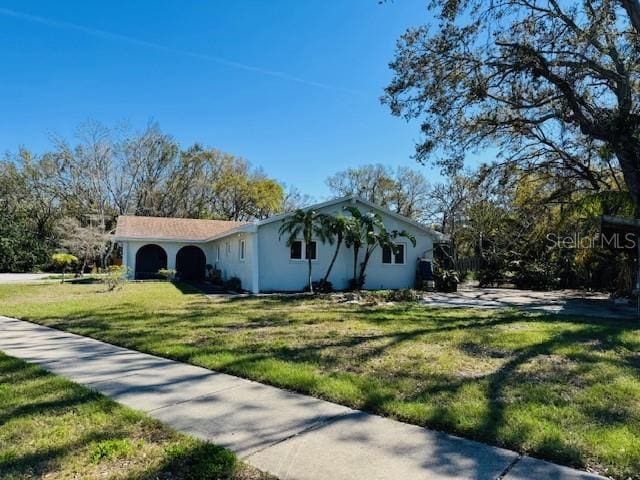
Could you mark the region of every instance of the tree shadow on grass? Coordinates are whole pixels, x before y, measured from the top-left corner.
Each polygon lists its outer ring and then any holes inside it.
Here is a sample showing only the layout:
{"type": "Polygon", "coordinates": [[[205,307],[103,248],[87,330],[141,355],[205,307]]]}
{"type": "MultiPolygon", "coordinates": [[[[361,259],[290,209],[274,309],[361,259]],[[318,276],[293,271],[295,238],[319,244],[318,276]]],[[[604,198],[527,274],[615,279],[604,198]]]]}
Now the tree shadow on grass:
{"type": "Polygon", "coordinates": [[[194,283],[186,282],[171,282],[171,284],[183,294],[186,295],[203,295],[205,294],[200,287],[203,286],[194,283]]]}
{"type": "MultiPolygon", "coordinates": [[[[429,335],[450,332],[466,328],[492,328],[516,322],[537,323],[559,328],[549,330],[546,339],[522,347],[500,349],[484,344],[482,337],[456,345],[460,353],[480,360],[495,359],[501,364],[495,370],[471,377],[430,373],[429,377],[410,371],[401,373],[398,382],[409,381],[425,385],[400,398],[392,388],[393,382],[381,387],[373,377],[362,385],[361,397],[356,407],[373,413],[392,414],[397,402],[419,402],[423,399],[432,404],[434,395],[454,401],[436,406],[422,424],[493,444],[508,447],[546,459],[574,466],[603,465],[626,476],[640,465],[640,459],[629,453],[630,468],[607,464],[608,459],[587,448],[588,440],[580,440],[581,435],[604,435],[607,428],[630,428],[640,420],[640,412],[630,404],[626,406],[617,405],[616,397],[601,396],[593,400],[581,397],[590,387],[606,388],[618,375],[640,377],[636,342],[630,341],[627,334],[638,330],[636,325],[628,321],[569,318],[512,314],[490,317],[472,325],[458,321],[404,331],[321,339],[298,346],[285,345],[271,346],[250,345],[245,349],[236,346],[230,353],[236,358],[225,365],[225,370],[245,372],[260,371],[260,364],[271,359],[315,365],[325,368],[340,367],[341,355],[326,355],[329,349],[341,348],[356,356],[356,363],[383,358],[402,344],[428,341],[429,335]],[[479,387],[486,399],[487,413],[472,427],[462,425],[453,405],[469,387],[479,387]],[[553,421],[557,408],[565,408],[577,417],[563,426],[557,424],[545,433],[545,423],[553,421]],[[530,417],[515,430],[512,423],[523,421],[514,414],[514,409],[530,417]],[[613,375],[600,370],[605,364],[615,369],[613,375]],[[571,425],[582,417],[586,424],[571,425]],[[361,348],[372,342],[379,343],[368,348],[361,348]],[[572,435],[578,435],[578,442],[572,440],[572,435]]],[[[301,391],[313,391],[318,385],[313,381],[301,386],[301,391]]],[[[415,423],[415,418],[399,416],[415,423]]],[[[268,321],[262,318],[261,325],[267,325],[268,321]]],[[[635,435],[640,439],[640,432],[636,428],[635,435]]],[[[612,444],[608,448],[615,450],[617,446],[612,444]]]]}
{"type": "Polygon", "coordinates": [[[63,459],[71,454],[84,448],[87,444],[114,437],[112,433],[106,432],[92,432],[72,442],[67,442],[63,445],[55,447],[44,447],[31,452],[17,455],[9,455],[0,459],[0,478],[12,476],[15,478],[46,478],[48,474],[56,472],[59,468],[59,464],[63,459]]]}
{"type": "Polygon", "coordinates": [[[94,468],[102,477],[107,470],[119,478],[146,479],[170,478],[180,480],[230,479],[235,477],[238,463],[235,455],[228,450],[164,430],[159,423],[145,418],[120,406],[102,395],[44,371],[40,368],[0,354],[0,389],[12,384],[14,391],[5,403],[0,403],[0,478],[43,478],[60,475],[66,476],[77,470],[88,478],[94,468]],[[146,442],[156,443],[161,448],[160,452],[151,448],[152,457],[140,458],[135,446],[146,442]],[[140,465],[154,465],[140,472],[140,465]],[[127,445],[127,450],[117,450],[118,445],[127,445]],[[105,422],[105,415],[111,420],[105,422]]]}
{"type": "MultiPolygon", "coordinates": [[[[496,371],[486,376],[487,385],[486,396],[488,400],[489,410],[483,421],[476,429],[477,439],[522,451],[524,445],[528,445],[529,453],[542,458],[577,467],[584,467],[590,463],[597,464],[602,460],[571,440],[571,432],[566,436],[551,432],[533,445],[530,444],[531,431],[509,429],[510,409],[518,406],[523,410],[531,406],[530,414],[541,409],[570,408],[596,429],[601,427],[608,428],[618,425],[626,427],[638,421],[640,413],[629,408],[623,411],[617,407],[614,400],[599,399],[609,404],[594,406],[584,399],[577,401],[573,391],[581,392],[595,385],[606,385],[615,379],[597,374],[599,365],[609,363],[618,367],[637,369],[632,363],[599,357],[561,353],[563,349],[591,345],[597,338],[601,343],[601,348],[608,351],[618,351],[625,342],[620,338],[621,334],[637,327],[625,321],[611,321],[599,322],[594,319],[575,322],[581,325],[578,329],[556,333],[547,340],[515,350],[510,358],[496,371]],[[519,399],[520,405],[514,404],[514,396],[520,392],[528,392],[531,396],[519,399]],[[546,360],[550,365],[531,363],[546,360]]],[[[635,458],[636,466],[640,465],[640,458],[635,458]]],[[[640,430],[635,433],[640,438],[640,430]]]]}
{"type": "Polygon", "coordinates": [[[155,480],[159,478],[201,480],[218,479],[222,480],[234,478],[234,474],[238,469],[238,464],[235,454],[221,447],[206,443],[195,442],[189,444],[175,446],[165,450],[165,457],[159,465],[129,476],[127,480],[155,480]]]}
{"type": "MultiPolygon", "coordinates": [[[[220,370],[331,399],[331,392],[319,392],[321,380],[334,377],[347,382],[360,392],[352,406],[432,427],[579,467],[600,461],[606,465],[607,459],[601,459],[583,443],[571,441],[553,431],[544,432],[545,423],[553,422],[553,409],[568,408],[578,419],[567,422],[571,435],[585,435],[579,422],[589,423],[598,436],[607,427],[619,425],[630,428],[639,422],[640,412],[631,408],[615,408],[610,400],[599,406],[577,397],[568,386],[580,393],[593,386],[604,387],[614,378],[604,378],[597,370],[602,364],[639,378],[638,343],[627,334],[637,332],[637,325],[628,321],[501,312],[493,312],[477,317],[434,311],[422,313],[404,305],[393,307],[337,307],[347,315],[351,312],[364,327],[337,331],[343,320],[337,315],[321,320],[294,315],[293,307],[305,305],[306,299],[290,298],[284,304],[279,297],[269,297],[266,301],[246,298],[221,302],[231,306],[231,315],[221,323],[215,319],[219,312],[211,302],[196,302],[194,311],[183,314],[158,315],[148,325],[140,326],[136,322],[149,321],[148,313],[127,314],[125,307],[115,305],[103,311],[75,312],[69,323],[74,328],[81,326],[97,338],[211,368],[210,358],[225,358],[217,366],[220,370]],[[459,375],[455,372],[423,373],[411,368],[388,377],[384,366],[373,372],[345,372],[347,358],[354,365],[383,361],[406,345],[427,345],[431,342],[446,341],[448,333],[468,330],[474,337],[446,346],[461,355],[480,361],[495,360],[496,368],[471,377],[459,375]],[[528,342],[525,346],[501,348],[485,344],[484,332],[518,323],[526,324],[523,332],[543,326],[544,340],[528,342]],[[454,402],[466,396],[471,388],[486,401],[486,412],[472,425],[462,425],[454,402]],[[293,367],[298,365],[315,368],[316,376],[279,380],[277,370],[264,370],[274,360],[293,367]],[[423,415],[398,413],[397,404],[429,404],[429,413],[423,415]],[[170,329],[177,322],[203,332],[202,337],[183,342],[180,328],[170,329]],[[514,429],[514,408],[529,418],[514,429]],[[329,330],[307,330],[313,323],[328,323],[329,330]],[[404,383],[413,385],[409,393],[393,390],[404,383]],[[248,316],[244,305],[251,310],[248,316]]],[[[517,328],[509,334],[517,335],[517,328]]]]}

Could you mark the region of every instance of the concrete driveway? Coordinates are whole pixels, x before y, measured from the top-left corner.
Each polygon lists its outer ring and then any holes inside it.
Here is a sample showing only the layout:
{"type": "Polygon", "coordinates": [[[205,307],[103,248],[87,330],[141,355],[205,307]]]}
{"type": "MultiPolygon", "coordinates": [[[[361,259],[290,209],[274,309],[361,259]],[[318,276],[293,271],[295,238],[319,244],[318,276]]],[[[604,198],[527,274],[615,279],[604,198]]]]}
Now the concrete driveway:
{"type": "Polygon", "coordinates": [[[460,286],[458,292],[452,293],[444,293],[434,292],[425,294],[424,300],[426,304],[434,306],[484,308],[512,308],[558,314],[601,317],[602,318],[635,318],[636,314],[635,305],[624,304],[622,305],[614,303],[606,294],[587,292],[575,290],[565,290],[546,292],[498,288],[484,288],[468,286],[460,286]]]}
{"type": "Polygon", "coordinates": [[[13,283],[27,283],[32,282],[39,281],[43,279],[52,275],[51,273],[0,273],[0,284],[13,283]]]}

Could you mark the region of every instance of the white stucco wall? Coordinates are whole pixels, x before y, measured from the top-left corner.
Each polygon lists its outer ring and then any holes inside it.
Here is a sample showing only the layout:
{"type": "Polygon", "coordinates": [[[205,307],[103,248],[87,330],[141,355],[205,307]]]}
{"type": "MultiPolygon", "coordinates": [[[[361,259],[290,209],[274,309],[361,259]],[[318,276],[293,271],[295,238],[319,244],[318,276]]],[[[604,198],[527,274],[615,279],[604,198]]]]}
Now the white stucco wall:
{"type": "Polygon", "coordinates": [[[257,292],[257,285],[253,274],[255,261],[255,234],[249,232],[233,233],[226,237],[210,242],[211,259],[210,264],[221,270],[223,279],[227,280],[232,277],[237,277],[241,280],[242,288],[253,292],[257,292]],[[240,260],[240,241],[245,240],[245,256],[244,260],[240,260]],[[218,245],[220,248],[220,259],[217,258],[217,253],[218,245]],[[229,244],[229,252],[226,247],[229,244]]]}
{"type": "MultiPolygon", "coordinates": [[[[416,236],[415,248],[407,239],[398,238],[398,242],[405,243],[406,256],[404,265],[382,264],[382,249],[377,247],[373,253],[367,267],[365,289],[393,289],[414,287],[417,258],[433,259],[433,239],[425,231],[385,213],[380,212],[388,230],[406,230],[416,236]]],[[[259,273],[260,291],[300,291],[307,283],[308,264],[306,260],[291,260],[285,237],[280,240],[278,231],[283,221],[275,221],[258,227],[259,249],[259,273]]],[[[353,251],[343,245],[329,278],[335,289],[347,289],[349,279],[353,277],[353,251]]],[[[313,281],[321,279],[324,275],[335,250],[335,245],[317,243],[317,260],[312,263],[313,281]]],[[[320,211],[331,214],[342,213],[347,215],[343,208],[349,201],[320,209],[320,211]]],[[[354,205],[363,212],[370,211],[370,207],[359,202],[354,205]]],[[[357,270],[365,254],[361,250],[358,261],[357,270]]]]}

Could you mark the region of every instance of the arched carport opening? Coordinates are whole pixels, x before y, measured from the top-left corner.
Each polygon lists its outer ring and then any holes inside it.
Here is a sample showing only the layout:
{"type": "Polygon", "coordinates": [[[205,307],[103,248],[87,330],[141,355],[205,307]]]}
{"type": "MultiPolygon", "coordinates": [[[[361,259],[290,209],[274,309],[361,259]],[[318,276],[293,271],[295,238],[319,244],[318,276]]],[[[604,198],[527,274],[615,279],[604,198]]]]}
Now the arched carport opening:
{"type": "Polygon", "coordinates": [[[202,250],[196,246],[185,246],[178,251],[176,257],[176,269],[179,279],[185,281],[203,281],[205,277],[206,256],[202,250]]]}
{"type": "Polygon", "coordinates": [[[167,255],[164,249],[158,245],[154,244],[143,245],[136,253],[135,270],[135,279],[152,279],[159,278],[158,271],[167,268],[167,255]]]}

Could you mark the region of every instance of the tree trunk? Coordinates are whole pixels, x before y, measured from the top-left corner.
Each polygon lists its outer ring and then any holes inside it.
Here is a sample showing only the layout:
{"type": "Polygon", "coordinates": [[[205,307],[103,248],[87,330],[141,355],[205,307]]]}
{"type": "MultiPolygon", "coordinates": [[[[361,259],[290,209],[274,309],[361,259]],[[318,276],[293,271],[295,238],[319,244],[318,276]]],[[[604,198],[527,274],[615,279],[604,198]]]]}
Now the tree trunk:
{"type": "Polygon", "coordinates": [[[614,148],[617,157],[621,167],[626,185],[632,200],[634,207],[634,218],[640,218],[640,142],[633,140],[631,136],[619,142],[614,148]]]}
{"type": "Polygon", "coordinates": [[[100,258],[101,266],[105,270],[107,266],[107,258],[110,258],[112,254],[115,247],[115,242],[111,241],[109,243],[109,247],[104,251],[100,258]]]}
{"type": "Polygon", "coordinates": [[[626,11],[629,17],[631,23],[634,28],[639,35],[640,33],[640,2],[637,0],[621,0],[621,4],[626,11]]]}
{"type": "Polygon", "coordinates": [[[340,247],[341,247],[342,239],[343,238],[339,238],[337,242],[335,251],[326,273],[323,279],[323,283],[326,283],[331,272],[338,255],[340,247]]]}
{"type": "Polygon", "coordinates": [[[357,280],[357,263],[359,252],[359,247],[354,246],[354,251],[353,270],[353,275],[354,287],[357,280]]]}
{"type": "MultiPolygon", "coordinates": [[[[640,219],[640,142],[634,139],[632,135],[625,136],[628,138],[620,138],[614,151],[622,169],[624,180],[632,200],[634,208],[634,219],[640,219]]],[[[636,256],[635,260],[636,266],[636,274],[635,279],[636,285],[640,284],[640,243],[636,249],[636,256]]],[[[638,235],[635,240],[638,241],[638,235]]]]}
{"type": "Polygon", "coordinates": [[[364,285],[365,281],[365,276],[366,268],[368,264],[368,262],[372,253],[375,248],[375,245],[372,249],[366,248],[365,256],[362,263],[361,263],[359,276],[358,280],[358,284],[361,289],[364,285]]]}
{"type": "MultiPolygon", "coordinates": [[[[109,246],[106,250],[101,257],[101,260],[102,268],[106,268],[107,266],[107,258],[110,258],[116,245],[116,241],[109,240],[109,246]]],[[[116,232],[112,229],[108,234],[112,234],[116,232]]]]}
{"type": "MultiPolygon", "coordinates": [[[[83,275],[87,267],[88,263],[88,252],[84,257],[83,262],[80,273],[81,277],[83,275]]],[[[76,276],[77,278],[77,275],[76,276]]]]}

